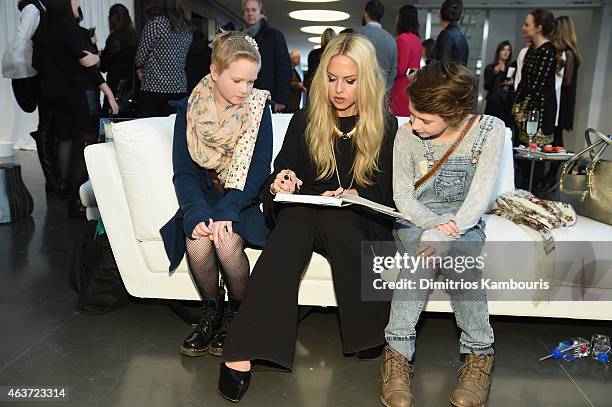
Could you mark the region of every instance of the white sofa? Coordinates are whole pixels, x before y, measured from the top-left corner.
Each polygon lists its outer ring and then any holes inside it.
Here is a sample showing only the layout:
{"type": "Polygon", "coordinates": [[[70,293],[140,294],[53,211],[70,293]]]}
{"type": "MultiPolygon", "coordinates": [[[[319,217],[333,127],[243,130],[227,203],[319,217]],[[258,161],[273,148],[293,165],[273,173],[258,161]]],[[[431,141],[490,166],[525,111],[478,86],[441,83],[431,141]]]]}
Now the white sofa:
{"type": "MultiPolygon", "coordinates": [[[[85,157],[95,197],[87,199],[89,206],[97,205],[105,226],[125,286],[130,294],[136,297],[187,300],[198,300],[199,296],[188,271],[184,258],[175,274],[168,273],[169,264],[159,233],[160,227],[176,212],[178,205],[173,188],[171,155],[174,117],[150,118],[113,124],[113,141],[86,147],[85,157]]],[[[556,301],[535,303],[531,301],[490,301],[490,314],[612,320],[612,301],[556,301]]],[[[329,264],[322,256],[314,253],[301,282],[298,301],[299,305],[336,306],[329,264]]],[[[612,251],[596,247],[588,250],[591,255],[591,266],[595,267],[596,282],[576,283],[581,270],[563,270],[563,280],[568,290],[577,289],[612,300],[612,273],[607,273],[612,267],[612,251]]],[[[612,227],[580,216],[576,227],[554,230],[554,236],[559,241],[612,241],[612,227]]],[[[531,241],[530,237],[518,226],[496,216],[486,215],[487,227],[487,242],[531,241]]],[[[511,146],[509,136],[504,151],[498,184],[495,189],[500,193],[514,188],[511,146]]],[[[514,256],[510,253],[501,268],[516,270],[517,276],[533,277],[533,256],[514,256]]],[[[274,136],[274,155],[278,153],[291,116],[275,114],[273,118],[274,136]]],[[[452,311],[448,299],[429,301],[426,310],[446,312],[452,311]]],[[[561,265],[572,253],[555,252],[555,263],[561,265]]],[[[259,254],[258,250],[246,249],[252,269],[259,254]]],[[[496,267],[487,267],[487,273],[496,273],[496,267]]]]}

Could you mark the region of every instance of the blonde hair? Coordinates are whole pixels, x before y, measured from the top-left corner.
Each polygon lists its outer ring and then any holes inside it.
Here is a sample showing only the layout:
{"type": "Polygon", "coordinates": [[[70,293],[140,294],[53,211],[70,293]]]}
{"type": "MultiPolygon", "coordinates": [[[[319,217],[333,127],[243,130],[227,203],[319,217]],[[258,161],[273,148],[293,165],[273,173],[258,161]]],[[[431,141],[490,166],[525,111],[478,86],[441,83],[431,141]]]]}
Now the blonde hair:
{"type": "Polygon", "coordinates": [[[371,185],[374,174],[378,169],[378,159],[384,136],[385,124],[385,105],[384,101],[385,83],[378,65],[375,51],[370,41],[361,35],[349,34],[341,34],[329,42],[322,54],[320,64],[316,71],[311,85],[308,110],[308,124],[306,130],[306,139],[310,156],[318,174],[317,180],[329,178],[335,173],[335,163],[332,150],[335,140],[334,127],[338,125],[338,117],[328,95],[328,67],[333,57],[343,55],[353,59],[358,66],[356,106],[359,116],[352,142],[356,152],[352,170],[354,179],[361,186],[371,185]]]}
{"type": "Polygon", "coordinates": [[[321,48],[323,48],[324,49],[331,40],[336,37],[336,35],[335,31],[331,28],[326,28],[322,33],[320,37],[321,43],[320,41],[321,48]]]}
{"type": "Polygon", "coordinates": [[[239,31],[223,31],[214,37],[212,44],[212,53],[211,62],[216,68],[219,74],[228,67],[233,62],[241,58],[245,58],[261,65],[261,57],[256,43],[254,39],[243,32],[239,31]]]}
{"type": "Polygon", "coordinates": [[[553,43],[558,50],[563,51],[567,46],[571,49],[575,55],[577,63],[581,64],[581,56],[577,47],[577,39],[572,19],[567,16],[561,16],[555,19],[556,26],[553,32],[553,43]]]}

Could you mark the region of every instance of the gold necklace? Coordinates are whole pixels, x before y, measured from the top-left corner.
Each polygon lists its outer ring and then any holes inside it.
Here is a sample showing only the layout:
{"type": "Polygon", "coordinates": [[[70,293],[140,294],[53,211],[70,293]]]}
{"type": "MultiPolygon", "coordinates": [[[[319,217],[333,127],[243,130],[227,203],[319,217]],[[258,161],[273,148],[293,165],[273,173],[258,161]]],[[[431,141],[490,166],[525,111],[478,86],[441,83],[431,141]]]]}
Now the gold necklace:
{"type": "MultiPolygon", "coordinates": [[[[344,189],[342,186],[339,175],[338,167],[337,166],[337,162],[335,154],[335,146],[333,142],[332,143],[331,147],[332,149],[332,153],[334,161],[335,172],[337,177],[338,184],[340,188],[344,189]]],[[[354,180],[354,176],[352,176],[350,185],[347,189],[351,189],[353,185],[354,180]]]]}
{"type": "Polygon", "coordinates": [[[348,132],[343,132],[334,125],[334,132],[335,134],[343,139],[351,139],[353,135],[356,131],[356,125],[348,132]]]}

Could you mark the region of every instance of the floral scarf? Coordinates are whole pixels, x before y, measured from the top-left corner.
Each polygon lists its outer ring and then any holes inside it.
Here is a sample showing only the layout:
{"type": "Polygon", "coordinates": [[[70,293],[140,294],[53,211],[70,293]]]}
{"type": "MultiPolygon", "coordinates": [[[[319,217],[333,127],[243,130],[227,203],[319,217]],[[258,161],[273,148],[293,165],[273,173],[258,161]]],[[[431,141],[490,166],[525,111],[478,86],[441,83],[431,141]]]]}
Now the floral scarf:
{"type": "Polygon", "coordinates": [[[238,106],[230,117],[219,123],[216,114],[216,108],[213,97],[213,82],[211,76],[207,74],[195,88],[189,97],[187,111],[187,144],[190,155],[194,162],[204,168],[215,170],[225,188],[232,188],[243,190],[258,134],[261,118],[266,101],[269,97],[269,92],[256,89],[238,106]]]}
{"type": "MultiPolygon", "coordinates": [[[[541,279],[553,283],[555,263],[553,253],[555,246],[554,238],[550,231],[556,228],[574,226],[577,220],[576,212],[571,205],[562,202],[539,199],[529,192],[521,190],[516,190],[499,196],[493,209],[490,213],[509,220],[519,225],[524,232],[533,239],[536,244],[534,248],[535,252],[535,262],[534,266],[536,280],[541,279]]],[[[533,301],[533,305],[538,305],[543,301],[550,301],[551,291],[540,292],[535,291],[533,301]]]]}

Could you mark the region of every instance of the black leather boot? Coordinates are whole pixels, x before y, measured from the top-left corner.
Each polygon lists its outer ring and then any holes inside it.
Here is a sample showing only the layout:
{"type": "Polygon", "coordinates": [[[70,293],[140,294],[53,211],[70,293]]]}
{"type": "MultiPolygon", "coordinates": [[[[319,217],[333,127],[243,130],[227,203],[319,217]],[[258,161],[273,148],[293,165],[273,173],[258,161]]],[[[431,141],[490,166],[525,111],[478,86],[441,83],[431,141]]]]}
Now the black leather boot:
{"type": "Polygon", "coordinates": [[[225,338],[233,320],[237,314],[240,306],[241,300],[231,299],[229,301],[229,306],[224,314],[221,327],[214,336],[211,343],[209,350],[209,354],[216,356],[222,356],[223,345],[225,338]]]}
{"type": "Polygon", "coordinates": [[[218,387],[219,394],[228,400],[234,402],[239,402],[247,390],[251,379],[251,372],[241,372],[227,367],[225,363],[220,363],[220,373],[218,387]]]}
{"type": "Polygon", "coordinates": [[[180,353],[186,356],[204,356],[208,351],[214,335],[220,327],[222,312],[223,302],[218,302],[211,300],[204,300],[202,306],[202,314],[199,322],[189,337],[185,339],[180,349],[180,353]]]}
{"type": "Polygon", "coordinates": [[[41,167],[46,183],[45,188],[47,192],[56,193],[60,193],[61,187],[61,182],[58,167],[55,140],[51,131],[41,129],[30,133],[31,137],[35,140],[39,159],[41,167]]]}

